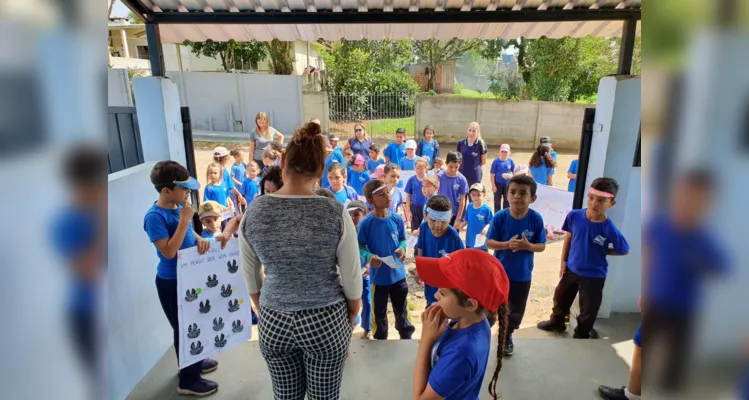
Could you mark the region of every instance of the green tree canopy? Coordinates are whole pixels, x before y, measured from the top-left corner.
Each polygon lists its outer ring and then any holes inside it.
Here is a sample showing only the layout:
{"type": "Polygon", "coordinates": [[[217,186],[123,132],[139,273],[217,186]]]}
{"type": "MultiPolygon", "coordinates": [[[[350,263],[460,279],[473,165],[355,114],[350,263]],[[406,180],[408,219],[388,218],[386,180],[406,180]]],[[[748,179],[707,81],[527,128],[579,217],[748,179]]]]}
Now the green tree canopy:
{"type": "Polygon", "coordinates": [[[419,60],[427,65],[428,81],[428,90],[435,90],[435,86],[436,68],[441,64],[449,61],[458,59],[462,54],[478,47],[482,43],[474,40],[462,40],[455,38],[445,41],[431,38],[427,40],[413,42],[413,52],[419,60]]]}
{"type": "Polygon", "coordinates": [[[266,58],[267,54],[265,48],[262,43],[256,41],[244,42],[238,42],[231,40],[224,42],[217,42],[209,39],[204,42],[193,42],[186,39],[182,44],[187,47],[195,54],[199,57],[215,58],[218,57],[222,65],[223,71],[241,68],[243,64],[249,65],[252,69],[257,69],[257,64],[266,58]]]}
{"type": "Polygon", "coordinates": [[[270,42],[262,42],[267,50],[270,57],[271,67],[274,74],[281,75],[289,75],[293,74],[293,60],[294,62],[293,50],[294,42],[285,42],[274,39],[270,42]]]}

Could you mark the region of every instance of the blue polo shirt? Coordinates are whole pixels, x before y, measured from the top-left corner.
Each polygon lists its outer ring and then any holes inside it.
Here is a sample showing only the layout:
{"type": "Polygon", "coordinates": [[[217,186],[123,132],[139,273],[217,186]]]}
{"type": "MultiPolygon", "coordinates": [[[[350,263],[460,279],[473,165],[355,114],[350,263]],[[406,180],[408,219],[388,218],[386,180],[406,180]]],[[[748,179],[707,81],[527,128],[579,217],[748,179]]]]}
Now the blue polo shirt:
{"type": "MultiPolygon", "coordinates": [[[[390,256],[397,257],[394,252],[398,249],[400,242],[406,240],[405,228],[403,220],[398,214],[390,213],[387,217],[383,218],[376,217],[372,214],[368,215],[361,220],[358,233],[358,239],[360,246],[365,246],[370,253],[379,257],[385,257],[390,256]]],[[[370,280],[372,284],[385,286],[393,284],[407,277],[405,268],[392,268],[384,263],[378,268],[370,267],[370,280]]]]}
{"type": "MultiPolygon", "coordinates": [[[[492,219],[487,235],[487,239],[505,242],[517,235],[520,240],[524,232],[528,241],[533,244],[546,243],[546,233],[541,215],[533,209],[529,209],[527,214],[521,219],[515,219],[510,213],[510,209],[504,209],[497,212],[492,219]]],[[[532,280],[532,271],[534,267],[534,253],[530,251],[519,251],[515,252],[508,250],[495,251],[495,256],[502,264],[510,281],[519,282],[528,282],[532,280]]]]}
{"type": "Polygon", "coordinates": [[[357,200],[358,198],[357,192],[350,186],[345,185],[341,190],[337,192],[333,192],[335,196],[336,200],[345,205],[349,201],[353,200],[357,200]]]}
{"type": "Polygon", "coordinates": [[[660,212],[645,228],[643,242],[648,244],[649,269],[646,289],[648,305],[675,314],[691,314],[698,311],[704,294],[702,288],[706,279],[725,275],[729,273],[727,258],[723,249],[719,247],[717,236],[705,226],[687,230],[677,227],[670,216],[660,212]]]}
{"type": "Polygon", "coordinates": [[[355,190],[358,195],[363,195],[363,186],[371,180],[369,172],[365,170],[360,173],[352,169],[349,172],[347,180],[347,184],[355,190]]]}
{"type": "Polygon", "coordinates": [[[583,277],[596,278],[606,278],[607,274],[608,264],[606,257],[608,253],[609,246],[612,245],[617,254],[624,254],[629,252],[629,245],[624,237],[609,218],[602,222],[592,222],[586,218],[586,208],[569,211],[561,229],[572,234],[572,238],[567,263],[567,267],[573,272],[583,277]]]}
{"type": "Polygon", "coordinates": [[[505,160],[501,160],[500,158],[496,158],[492,163],[490,170],[490,174],[494,174],[494,179],[497,184],[501,184],[505,185],[510,181],[502,177],[502,174],[508,173],[512,173],[515,169],[515,163],[510,157],[505,160]]]}
{"type": "Polygon", "coordinates": [[[423,193],[422,186],[423,188],[423,181],[419,180],[417,176],[412,176],[407,182],[405,186],[404,192],[411,196],[411,206],[422,207],[425,205],[427,200],[423,193]]]}
{"type": "Polygon", "coordinates": [[[468,194],[469,190],[468,182],[465,176],[464,176],[459,172],[454,178],[447,175],[446,171],[442,170],[438,174],[440,182],[440,186],[437,193],[447,196],[450,200],[452,205],[452,215],[456,216],[458,212],[458,208],[461,196],[468,194]]]}
{"type": "MultiPolygon", "coordinates": [[[[466,248],[474,248],[476,236],[483,231],[484,228],[491,223],[493,216],[493,211],[488,205],[482,204],[477,210],[472,202],[467,206],[466,215],[467,226],[466,237],[466,248]]],[[[478,249],[488,250],[485,245],[478,249]]]]}
{"type": "MultiPolygon", "coordinates": [[[[176,231],[179,221],[179,213],[183,206],[179,204],[176,209],[166,209],[159,206],[155,203],[147,212],[144,218],[144,229],[148,235],[149,239],[152,243],[161,239],[168,239],[172,237],[176,231]]],[[[160,261],[157,266],[157,276],[163,279],[173,280],[177,279],[177,257],[169,259],[164,256],[156,249],[157,255],[160,261]]],[[[196,246],[197,241],[194,235],[192,220],[188,225],[184,240],[179,248],[180,250],[196,246]]]]}
{"type": "Polygon", "coordinates": [[[428,383],[437,394],[442,398],[450,400],[478,400],[483,387],[483,381],[490,354],[491,340],[491,330],[488,322],[485,318],[483,321],[462,329],[457,328],[458,321],[452,321],[441,337],[432,348],[431,361],[432,368],[429,374],[428,383]]]}
{"type": "Polygon", "coordinates": [[[422,139],[419,144],[422,146],[419,150],[417,147],[417,155],[427,158],[429,161],[429,168],[433,168],[434,162],[435,157],[439,156],[438,146],[436,140],[432,139],[432,141],[427,142],[426,140],[422,139]]]}
{"type": "MultiPolygon", "coordinates": [[[[447,231],[441,236],[435,237],[429,228],[427,222],[423,222],[420,227],[417,241],[415,249],[422,249],[422,257],[440,258],[455,251],[466,248],[458,233],[452,226],[448,226],[447,231]]],[[[435,297],[438,288],[430,286],[425,284],[425,297],[428,306],[437,301],[435,297]]]]}

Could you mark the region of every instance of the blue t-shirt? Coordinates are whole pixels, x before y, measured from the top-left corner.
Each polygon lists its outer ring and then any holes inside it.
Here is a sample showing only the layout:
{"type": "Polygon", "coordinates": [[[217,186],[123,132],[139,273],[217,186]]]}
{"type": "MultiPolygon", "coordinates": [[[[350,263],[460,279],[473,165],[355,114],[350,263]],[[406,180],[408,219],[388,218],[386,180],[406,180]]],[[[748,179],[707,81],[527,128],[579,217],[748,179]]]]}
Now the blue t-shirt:
{"type": "MultiPolygon", "coordinates": [[[[440,258],[455,251],[466,248],[458,233],[452,226],[448,226],[447,230],[441,237],[435,237],[429,228],[427,222],[423,222],[420,227],[419,234],[415,249],[422,249],[422,257],[440,258]]],[[[437,301],[435,297],[438,288],[430,286],[425,284],[425,297],[428,306],[437,301]]]]}
{"type": "Polygon", "coordinates": [[[543,162],[542,165],[537,167],[529,167],[531,175],[535,181],[539,184],[548,185],[548,175],[554,175],[554,169],[546,167],[546,166],[543,162]]]}
{"type": "Polygon", "coordinates": [[[225,168],[223,170],[223,178],[225,185],[229,190],[229,194],[231,194],[231,189],[234,189],[235,187],[234,183],[232,179],[232,176],[229,171],[225,168]]]}
{"type": "Polygon", "coordinates": [[[333,192],[336,198],[340,203],[345,205],[349,201],[358,199],[357,191],[349,186],[345,185],[341,190],[337,192],[333,192]]]}
{"type": "Polygon", "coordinates": [[[453,216],[457,215],[460,197],[468,194],[469,188],[467,179],[459,172],[457,176],[453,177],[448,176],[445,170],[438,172],[438,175],[440,182],[438,193],[446,196],[450,199],[452,206],[452,214],[453,216]]]}
{"type": "Polygon", "coordinates": [[[608,266],[606,258],[610,243],[617,254],[626,254],[629,250],[629,245],[624,237],[609,218],[602,222],[593,222],[588,220],[586,216],[586,208],[569,211],[561,229],[572,234],[572,238],[567,263],[567,267],[573,272],[584,277],[595,278],[606,278],[608,266]]]}
{"type": "MultiPolygon", "coordinates": [[[[92,247],[99,233],[99,224],[97,216],[93,213],[73,208],[67,208],[58,218],[53,227],[51,239],[57,252],[68,262],[67,264],[73,271],[70,291],[69,306],[72,311],[85,314],[92,313],[96,306],[96,288],[95,283],[87,281],[74,272],[75,266],[71,263],[78,256],[92,247]]],[[[106,265],[106,259],[102,259],[102,265],[106,265]]]]}
{"type": "Polygon", "coordinates": [[[494,178],[495,182],[499,184],[508,184],[509,180],[502,177],[502,174],[508,173],[512,173],[515,169],[515,163],[510,157],[505,160],[501,160],[500,158],[496,158],[492,163],[490,170],[490,173],[495,175],[494,178]]]}
{"type": "Polygon", "coordinates": [[[728,274],[727,261],[723,251],[717,243],[716,236],[705,226],[690,230],[681,229],[675,226],[671,217],[662,213],[655,216],[645,228],[643,243],[648,243],[649,270],[646,289],[648,306],[656,306],[660,310],[682,315],[696,312],[700,306],[703,293],[702,288],[704,281],[709,278],[728,274]]]}
{"type": "MultiPolygon", "coordinates": [[[[524,218],[518,219],[512,217],[509,209],[503,209],[494,215],[487,233],[487,239],[505,242],[517,235],[521,240],[523,233],[531,244],[546,243],[546,234],[542,217],[537,211],[530,209],[524,218]]],[[[531,282],[534,263],[534,253],[530,251],[520,251],[514,252],[509,249],[507,250],[495,251],[495,256],[502,264],[510,281],[519,282],[531,282]]]]}
{"type": "MultiPolygon", "coordinates": [[[[398,257],[395,253],[401,242],[406,240],[405,228],[403,220],[398,214],[391,213],[385,218],[380,218],[376,217],[372,214],[368,215],[361,220],[358,233],[358,240],[360,245],[365,246],[370,253],[379,257],[385,257],[389,256],[398,257]]],[[[392,284],[406,278],[406,268],[392,268],[383,262],[379,268],[370,268],[370,280],[372,284],[386,286],[392,284]]]]}
{"type": "Polygon", "coordinates": [[[405,142],[399,145],[392,141],[386,148],[384,152],[384,156],[390,159],[390,163],[394,163],[395,165],[399,165],[401,158],[404,158],[406,156],[405,151],[405,142]]]}
{"type": "Polygon", "coordinates": [[[482,322],[476,323],[464,329],[457,329],[456,324],[460,321],[452,321],[439,340],[433,345],[431,360],[432,368],[429,374],[428,383],[435,392],[441,397],[448,400],[478,400],[480,392],[483,388],[483,381],[490,354],[491,340],[491,328],[486,318],[482,322]]]}
{"type": "Polygon", "coordinates": [[[209,241],[215,241],[215,237],[219,235],[217,234],[212,232],[207,229],[203,229],[202,233],[201,231],[200,237],[209,241]]]}
{"type": "Polygon", "coordinates": [[[435,145],[436,141],[434,140],[428,142],[422,139],[420,142],[421,146],[420,151],[421,154],[416,154],[429,160],[429,169],[433,168],[434,158],[436,157],[435,152],[435,145]]]}
{"type": "Polygon", "coordinates": [[[399,164],[400,169],[404,171],[410,171],[415,170],[415,162],[417,158],[417,157],[412,158],[414,159],[409,159],[406,157],[400,159],[399,164]]]}
{"type": "Polygon", "coordinates": [[[345,160],[342,154],[334,151],[326,157],[325,166],[323,173],[322,182],[322,187],[326,189],[330,189],[330,185],[327,176],[328,167],[334,162],[338,162],[345,166],[345,160]]]}
{"type": "Polygon", "coordinates": [[[233,163],[231,169],[231,176],[235,179],[240,182],[244,182],[246,176],[245,175],[247,165],[244,163],[239,164],[233,163]]]}
{"type": "MultiPolygon", "coordinates": [[[[578,166],[578,159],[574,159],[576,160],[573,160],[568,170],[568,173],[577,174],[578,166]]],[[[569,192],[573,192],[575,191],[576,183],[576,179],[570,179],[568,185],[568,190],[569,192]]]]}
{"type": "Polygon", "coordinates": [[[259,186],[257,182],[249,178],[245,178],[242,185],[240,189],[240,193],[244,196],[246,200],[248,205],[260,194],[260,190],[259,186]]]}
{"type": "MultiPolygon", "coordinates": [[[[477,210],[474,206],[473,203],[468,205],[466,213],[467,226],[466,237],[466,244],[467,248],[474,248],[476,236],[482,232],[485,227],[491,223],[493,215],[493,210],[488,205],[483,204],[477,210]]],[[[488,250],[485,245],[478,249],[488,250]]]]}
{"type": "Polygon", "coordinates": [[[206,201],[212,200],[215,201],[224,207],[228,206],[227,200],[230,196],[231,192],[226,182],[221,183],[223,184],[217,186],[213,184],[209,184],[205,186],[203,194],[203,200],[206,201]]]}
{"type": "Polygon", "coordinates": [[[463,159],[460,167],[459,172],[463,174],[469,184],[473,184],[482,181],[483,171],[482,172],[481,156],[487,153],[487,148],[483,140],[476,140],[472,145],[468,145],[467,139],[463,139],[457,143],[457,151],[461,153],[463,159]]]}
{"type": "Polygon", "coordinates": [[[417,176],[413,175],[406,183],[404,192],[411,196],[411,205],[419,207],[423,207],[426,203],[427,199],[423,194],[422,186],[423,188],[423,181],[419,180],[417,176]]]}
{"type": "MultiPolygon", "coordinates": [[[[179,204],[176,209],[166,209],[159,206],[154,201],[154,205],[149,209],[144,218],[144,229],[148,235],[149,239],[152,243],[161,239],[168,239],[172,237],[176,231],[179,221],[179,213],[183,206],[179,204]]],[[[156,249],[157,256],[160,260],[157,267],[157,276],[163,279],[173,280],[177,279],[177,256],[169,260],[156,249]]],[[[197,242],[194,233],[192,222],[191,220],[188,225],[184,240],[179,248],[180,250],[196,246],[197,242]]]]}
{"type": "Polygon", "coordinates": [[[382,165],[385,164],[385,160],[381,158],[379,158],[376,160],[371,160],[371,158],[367,158],[367,169],[370,173],[374,173],[378,165],[382,165]]]}
{"type": "Polygon", "coordinates": [[[365,170],[360,173],[352,169],[350,170],[347,181],[348,186],[352,187],[358,195],[363,195],[363,186],[371,180],[369,172],[365,170]]]}

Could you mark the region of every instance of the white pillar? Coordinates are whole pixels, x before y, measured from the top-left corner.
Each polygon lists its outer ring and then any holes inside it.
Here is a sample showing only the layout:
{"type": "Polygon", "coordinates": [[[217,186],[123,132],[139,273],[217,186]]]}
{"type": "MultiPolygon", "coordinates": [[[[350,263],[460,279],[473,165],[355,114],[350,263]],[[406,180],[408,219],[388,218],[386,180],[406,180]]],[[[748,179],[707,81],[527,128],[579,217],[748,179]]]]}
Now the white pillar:
{"type": "MultiPolygon", "coordinates": [[[[608,256],[608,274],[603,293],[603,299],[598,318],[608,318],[611,312],[638,312],[637,301],[640,294],[641,286],[640,230],[641,226],[641,175],[639,167],[633,167],[634,157],[640,130],[641,112],[641,83],[639,77],[621,76],[611,76],[602,78],[599,84],[593,135],[586,182],[586,192],[595,178],[608,177],[615,179],[619,185],[619,190],[616,200],[616,205],[607,212],[608,216],[626,238],[630,246],[630,253],[625,256],[608,256]]],[[[576,299],[572,312],[573,316],[578,314],[579,307],[576,299]]]]}
{"type": "Polygon", "coordinates": [[[124,52],[124,57],[126,58],[130,58],[129,48],[128,46],[126,34],[126,29],[122,29],[120,30],[122,45],[124,52]]]}
{"type": "Polygon", "coordinates": [[[178,90],[176,84],[168,78],[162,77],[142,77],[133,79],[133,85],[140,133],[145,163],[170,159],[186,166],[185,150],[178,90]]]}

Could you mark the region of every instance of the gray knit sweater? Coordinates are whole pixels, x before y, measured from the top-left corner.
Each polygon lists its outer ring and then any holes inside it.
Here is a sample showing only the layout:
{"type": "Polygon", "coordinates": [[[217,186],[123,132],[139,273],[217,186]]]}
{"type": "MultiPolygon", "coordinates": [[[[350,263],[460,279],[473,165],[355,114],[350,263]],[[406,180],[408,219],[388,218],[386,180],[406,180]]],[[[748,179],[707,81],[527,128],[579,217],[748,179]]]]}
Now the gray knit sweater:
{"type": "Polygon", "coordinates": [[[348,213],[343,206],[335,200],[318,196],[296,196],[271,194],[256,198],[249,206],[242,221],[240,236],[241,265],[250,294],[261,292],[260,301],[261,307],[279,311],[297,311],[323,307],[350,299],[360,299],[362,292],[362,277],[356,230],[348,213]]]}

